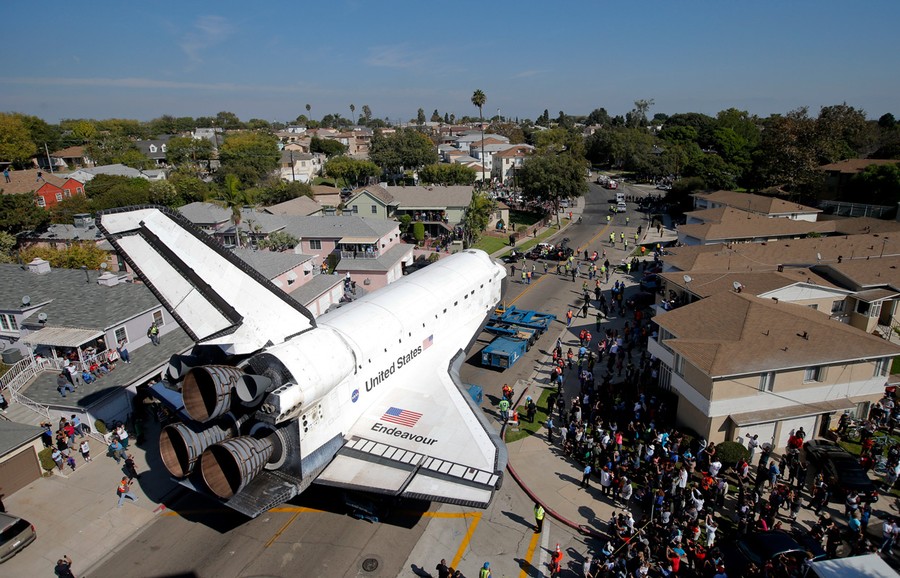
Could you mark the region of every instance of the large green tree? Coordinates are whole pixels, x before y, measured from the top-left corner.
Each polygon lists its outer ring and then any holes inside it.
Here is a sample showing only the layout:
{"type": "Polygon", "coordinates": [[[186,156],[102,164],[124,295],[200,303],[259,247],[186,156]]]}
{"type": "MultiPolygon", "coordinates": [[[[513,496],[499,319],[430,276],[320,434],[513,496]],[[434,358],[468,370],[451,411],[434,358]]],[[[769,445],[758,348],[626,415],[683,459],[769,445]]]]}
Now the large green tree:
{"type": "Polygon", "coordinates": [[[472,185],[477,177],[476,171],[469,167],[456,163],[451,164],[439,163],[424,166],[418,172],[420,181],[426,184],[451,185],[472,185]]]}
{"type": "Polygon", "coordinates": [[[486,192],[482,191],[473,191],[473,195],[464,215],[463,226],[466,237],[466,246],[470,246],[476,242],[487,226],[490,220],[490,217],[495,208],[495,202],[487,196],[486,192]]]}
{"type": "Polygon", "coordinates": [[[0,113],[0,160],[12,162],[16,166],[24,166],[28,160],[36,154],[38,149],[32,139],[29,131],[21,116],[14,114],[0,113]]]}
{"type": "Polygon", "coordinates": [[[336,156],[343,155],[348,148],[339,141],[335,139],[326,138],[324,139],[317,136],[311,137],[310,148],[311,153],[321,153],[330,158],[336,156]]]}
{"type": "Polygon", "coordinates": [[[49,222],[50,213],[37,206],[33,194],[2,194],[0,198],[0,230],[13,234],[25,231],[33,230],[49,222]]]}
{"type": "Polygon", "coordinates": [[[291,200],[302,196],[313,197],[313,191],[309,184],[297,181],[288,182],[278,179],[277,181],[260,187],[251,194],[259,204],[263,206],[270,206],[291,200]]]}
{"type": "Polygon", "coordinates": [[[894,206],[900,201],[900,162],[894,164],[870,165],[861,172],[851,177],[850,182],[845,192],[844,200],[852,202],[894,206]]]}
{"type": "Polygon", "coordinates": [[[437,162],[438,158],[435,146],[428,137],[412,128],[403,128],[390,135],[382,135],[380,131],[376,131],[370,145],[369,157],[375,163],[395,181],[397,176],[405,169],[415,170],[422,166],[437,162]]]}
{"type": "Polygon", "coordinates": [[[345,185],[351,188],[355,188],[359,186],[369,178],[378,176],[381,172],[380,168],[374,163],[370,161],[357,159],[345,156],[336,156],[329,159],[325,164],[325,170],[327,175],[333,178],[344,181],[345,185]]]}
{"type": "Polygon", "coordinates": [[[256,132],[229,133],[219,150],[219,157],[221,164],[219,171],[223,176],[230,174],[236,175],[244,186],[253,186],[262,181],[278,167],[281,155],[275,135],[256,132]]]}
{"type": "Polygon", "coordinates": [[[166,143],[166,159],[169,164],[179,167],[186,165],[194,167],[199,167],[201,163],[209,161],[213,156],[213,151],[212,142],[206,139],[195,139],[191,137],[173,137],[166,143]]]}
{"type": "Polygon", "coordinates": [[[585,178],[585,161],[568,154],[545,154],[534,155],[525,160],[521,168],[516,174],[524,196],[529,200],[548,205],[557,215],[557,223],[559,224],[558,212],[561,199],[580,197],[585,194],[588,188],[585,178]]]}

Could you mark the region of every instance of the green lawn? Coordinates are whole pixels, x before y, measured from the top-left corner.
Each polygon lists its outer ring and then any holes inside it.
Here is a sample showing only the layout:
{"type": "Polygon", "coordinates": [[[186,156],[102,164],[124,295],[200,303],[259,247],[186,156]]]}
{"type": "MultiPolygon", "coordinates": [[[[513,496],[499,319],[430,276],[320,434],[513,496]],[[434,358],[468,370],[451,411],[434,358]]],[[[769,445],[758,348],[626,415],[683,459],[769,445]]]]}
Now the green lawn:
{"type": "MultiPolygon", "coordinates": [[[[842,439],[837,443],[847,451],[855,456],[860,456],[862,444],[842,439]]],[[[900,433],[896,433],[888,438],[892,440],[887,443],[900,443],[900,433]]],[[[889,493],[895,497],[900,497],[900,488],[896,485],[889,493]]],[[[880,474],[875,474],[882,482],[885,478],[880,474]]],[[[879,433],[887,433],[882,431],[879,433]]]]}
{"type": "Polygon", "coordinates": [[[483,250],[489,254],[502,249],[508,245],[508,241],[506,238],[502,238],[490,236],[483,236],[474,244],[474,248],[483,250]]]}
{"type": "Polygon", "coordinates": [[[900,373],[900,357],[895,357],[892,362],[891,369],[890,373],[893,374],[900,373]]]}
{"type": "Polygon", "coordinates": [[[547,407],[547,402],[549,397],[553,391],[551,388],[542,388],[540,396],[536,403],[537,407],[535,418],[533,424],[523,420],[525,413],[525,405],[518,406],[519,420],[520,426],[518,431],[513,431],[507,428],[505,439],[506,443],[511,443],[535,434],[539,431],[545,429],[543,424],[547,418],[549,410],[547,407]]]}

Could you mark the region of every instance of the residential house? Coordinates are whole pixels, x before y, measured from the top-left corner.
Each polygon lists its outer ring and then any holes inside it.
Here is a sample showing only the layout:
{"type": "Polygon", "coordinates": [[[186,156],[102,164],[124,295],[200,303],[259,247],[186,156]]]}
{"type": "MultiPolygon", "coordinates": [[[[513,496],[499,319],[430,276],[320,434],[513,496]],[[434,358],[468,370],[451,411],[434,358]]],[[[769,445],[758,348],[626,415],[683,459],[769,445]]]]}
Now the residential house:
{"type": "Polygon", "coordinates": [[[724,291],[698,302],[661,313],[653,319],[659,329],[649,341],[648,351],[659,361],[659,385],[677,394],[677,422],[713,442],[731,440],[744,441],[753,434],[779,448],[784,447],[790,434],[802,426],[810,437],[819,435],[835,424],[837,413],[848,410],[865,417],[870,404],[881,397],[892,360],[900,353],[900,347],[845,324],[833,322],[828,316],[802,305],[756,297],[746,292],[724,291]]]}
{"type": "Polygon", "coordinates": [[[357,189],[345,205],[345,213],[366,217],[384,219],[398,219],[404,215],[408,215],[412,221],[424,223],[427,237],[437,237],[453,233],[455,228],[463,222],[466,211],[471,201],[473,190],[473,186],[401,186],[373,185],[357,189]]]}
{"type": "Polygon", "coordinates": [[[900,327],[900,255],[894,254],[887,256],[869,259],[842,259],[836,262],[821,263],[813,269],[825,278],[853,292],[848,301],[846,311],[849,324],[867,333],[876,332],[888,340],[897,339],[895,330],[900,327]]]}
{"type": "Polygon", "coordinates": [[[485,140],[490,139],[497,142],[504,143],[509,143],[509,139],[502,135],[489,133],[485,133],[482,137],[481,131],[475,130],[468,130],[456,135],[454,140],[452,141],[457,148],[466,152],[470,152],[472,147],[472,143],[479,142],[484,138],[485,140]]]}
{"type": "Polygon", "coordinates": [[[48,224],[37,230],[24,232],[17,235],[18,246],[22,248],[37,246],[43,246],[61,250],[77,243],[91,242],[107,254],[107,270],[114,272],[131,272],[126,263],[102,234],[96,226],[94,218],[88,213],[75,214],[71,224],[48,224]]]}
{"type": "Polygon", "coordinates": [[[840,199],[844,197],[848,185],[852,177],[864,171],[868,166],[877,165],[895,164],[900,163],[897,159],[849,159],[820,166],[819,170],[823,172],[825,176],[825,189],[823,193],[823,199],[840,199]]]}
{"type": "Polygon", "coordinates": [[[664,270],[688,272],[703,271],[754,271],[784,269],[795,267],[811,267],[817,264],[900,255],[900,235],[881,235],[873,233],[857,235],[806,238],[759,243],[736,243],[686,246],[667,248],[667,255],[662,257],[664,270]]]}
{"type": "Polygon", "coordinates": [[[50,154],[54,168],[58,167],[62,170],[67,171],[69,170],[95,166],[93,160],[88,157],[84,146],[79,145],[63,148],[50,154]]]}
{"type": "Polygon", "coordinates": [[[44,429],[35,425],[17,423],[6,419],[0,421],[0,479],[4,480],[3,497],[9,496],[28,485],[42,476],[43,470],[39,462],[38,453],[44,448],[41,438],[44,429]]]}
{"type": "MultiPolygon", "coordinates": [[[[131,398],[135,388],[158,375],[173,354],[179,354],[191,348],[194,344],[145,285],[127,282],[127,276],[106,272],[51,268],[46,261],[36,259],[23,268],[17,265],[0,265],[0,320],[0,337],[24,356],[3,379],[10,389],[7,393],[15,400],[23,393],[35,407],[41,407],[54,421],[62,415],[78,414],[84,423],[93,424],[96,417],[108,422],[117,419],[124,420],[132,410],[131,398]],[[80,367],[94,359],[109,359],[118,343],[126,343],[132,363],[118,363],[110,374],[80,387],[63,398],[57,390],[57,377],[64,365],[73,364],[80,367]],[[160,346],[151,345],[146,332],[153,322],[159,324],[160,346]]],[[[39,415],[25,411],[35,424],[39,415]]]]}
{"type": "Polygon", "coordinates": [[[815,222],[822,210],[783,200],[776,197],[722,190],[712,192],[701,192],[692,194],[695,209],[699,210],[723,207],[728,207],[771,218],[784,218],[815,222]]]}
{"type": "Polygon", "coordinates": [[[833,221],[812,222],[804,220],[776,219],[735,208],[720,206],[720,207],[694,211],[686,213],[686,223],[677,228],[678,242],[684,245],[749,242],[766,242],[787,239],[799,239],[812,233],[819,234],[832,234],[835,226],[833,221]]]}
{"type": "Polygon", "coordinates": [[[318,215],[323,213],[323,207],[316,199],[305,196],[301,196],[275,205],[263,208],[265,212],[275,215],[306,216],[318,215]]]}
{"type": "Polygon", "coordinates": [[[178,208],[178,210],[186,219],[205,232],[211,235],[227,227],[230,223],[232,216],[232,211],[214,203],[202,202],[193,202],[178,208]]]}
{"type": "Polygon", "coordinates": [[[386,185],[369,185],[355,190],[344,204],[344,214],[362,217],[382,219],[392,219],[396,216],[397,202],[388,190],[386,185]]]}
{"type": "Polygon", "coordinates": [[[492,159],[492,169],[491,176],[495,181],[506,184],[514,184],[516,173],[522,166],[526,158],[533,153],[534,147],[524,144],[517,144],[498,152],[494,153],[492,159]]]}
{"type": "Polygon", "coordinates": [[[139,140],[135,141],[135,145],[141,153],[154,162],[157,167],[164,167],[168,166],[166,156],[168,142],[174,135],[163,135],[157,139],[145,140],[139,140]]]}
{"type": "Polygon", "coordinates": [[[84,195],[84,180],[68,176],[58,176],[36,169],[28,170],[10,170],[9,175],[10,182],[0,182],[0,194],[25,194],[32,195],[36,204],[41,207],[45,208],[53,206],[65,199],[77,195],[84,195]]]}
{"type": "Polygon", "coordinates": [[[297,152],[293,150],[286,149],[281,151],[280,165],[278,171],[279,176],[283,181],[310,183],[317,176],[321,174],[325,159],[324,155],[318,154],[297,152]]]}
{"type": "Polygon", "coordinates": [[[163,169],[158,169],[140,170],[117,163],[118,164],[104,165],[81,168],[67,174],[67,176],[85,183],[90,182],[95,176],[100,175],[120,176],[130,178],[139,178],[147,180],[165,180],[166,174],[163,169]]]}

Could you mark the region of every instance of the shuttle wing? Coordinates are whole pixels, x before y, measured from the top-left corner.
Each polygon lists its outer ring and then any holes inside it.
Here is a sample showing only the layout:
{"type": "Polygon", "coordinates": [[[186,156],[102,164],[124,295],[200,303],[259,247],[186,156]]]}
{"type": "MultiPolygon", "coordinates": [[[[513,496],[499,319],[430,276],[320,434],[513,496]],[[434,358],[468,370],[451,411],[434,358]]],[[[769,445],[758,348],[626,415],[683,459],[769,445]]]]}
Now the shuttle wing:
{"type": "Polygon", "coordinates": [[[130,207],[101,213],[97,220],[100,229],[137,274],[178,322],[196,342],[218,345],[231,354],[249,354],[271,344],[281,343],[292,336],[316,326],[310,312],[233,254],[212,242],[210,238],[179,214],[168,209],[157,207],[130,207]]]}
{"type": "Polygon", "coordinates": [[[507,459],[506,449],[498,434],[466,392],[458,377],[458,371],[465,355],[460,351],[448,368],[428,368],[387,392],[351,427],[345,444],[317,479],[316,483],[373,492],[485,508],[489,503],[493,492],[500,486],[507,459]]]}

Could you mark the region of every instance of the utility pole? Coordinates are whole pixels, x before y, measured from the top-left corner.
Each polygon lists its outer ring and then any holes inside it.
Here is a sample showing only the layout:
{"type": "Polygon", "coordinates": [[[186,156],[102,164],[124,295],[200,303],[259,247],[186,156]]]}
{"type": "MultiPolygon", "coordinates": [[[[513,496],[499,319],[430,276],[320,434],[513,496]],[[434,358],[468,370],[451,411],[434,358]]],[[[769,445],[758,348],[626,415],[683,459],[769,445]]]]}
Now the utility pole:
{"type": "Polygon", "coordinates": [[[50,172],[53,174],[53,166],[51,158],[49,154],[48,148],[46,142],[44,144],[45,148],[45,152],[50,172]]]}

